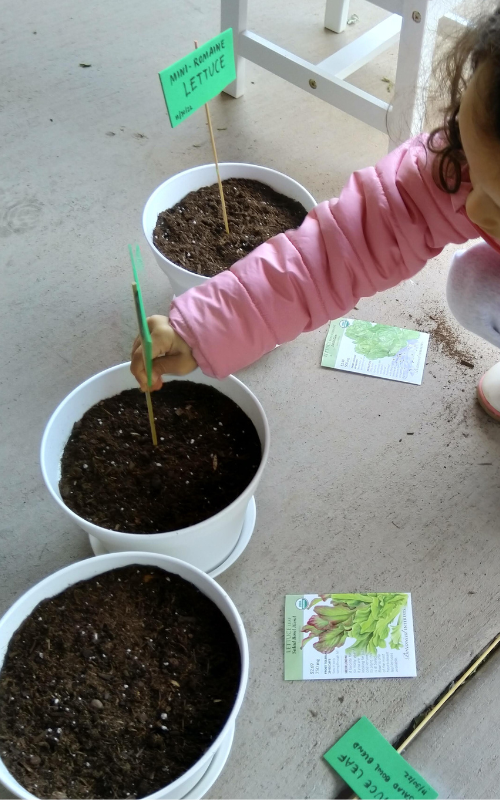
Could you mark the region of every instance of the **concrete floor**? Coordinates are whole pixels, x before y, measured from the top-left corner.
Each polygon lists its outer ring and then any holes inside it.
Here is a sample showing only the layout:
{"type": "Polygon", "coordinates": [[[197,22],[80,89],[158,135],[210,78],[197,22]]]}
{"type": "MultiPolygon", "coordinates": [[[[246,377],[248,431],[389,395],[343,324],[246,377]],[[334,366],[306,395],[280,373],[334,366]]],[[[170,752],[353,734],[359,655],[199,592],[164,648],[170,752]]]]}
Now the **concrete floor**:
{"type": "MultiPolygon", "coordinates": [[[[500,553],[498,545],[500,427],[485,416],[474,401],[475,381],[499,356],[492,348],[455,326],[445,306],[444,288],[451,247],[413,280],[385,294],[359,303],[359,318],[439,332],[432,342],[421,388],[319,368],[326,327],[278,349],[239,375],[260,397],[272,426],[272,454],[257,497],[258,518],[255,533],[242,558],[219,579],[242,613],[250,641],[252,674],[228,765],[209,795],[214,798],[333,798],[343,786],[320,756],[360,715],[367,715],[388,739],[395,739],[498,632],[500,553]],[[419,677],[405,680],[284,683],[282,648],[284,594],[318,590],[412,591],[419,677]]],[[[135,331],[127,243],[141,240],[147,268],[144,291],[148,312],[166,312],[171,296],[169,285],[146,248],[141,229],[141,210],[152,189],[173,172],[213,160],[202,111],[173,131],[169,127],[156,73],[219,30],[217,0],[73,2],[25,0],[22,5],[4,4],[0,26],[2,44],[0,230],[3,260],[1,467],[1,612],[32,584],[62,566],[92,555],[84,533],[66,521],[42,484],[38,461],[39,442],[48,417],[63,396],[92,374],[127,359],[135,331]]],[[[289,173],[322,201],[338,192],[352,170],[373,163],[386,153],[388,138],[250,64],[247,91],[239,101],[224,96],[211,103],[220,159],[255,162],[289,173]]],[[[405,754],[445,798],[497,797],[500,780],[497,727],[498,659],[492,661],[405,754]]],[[[252,0],[250,27],[305,56],[317,61],[355,35],[351,28],[339,36],[322,30],[323,0],[252,0]]],[[[387,98],[385,78],[394,76],[395,52],[390,52],[352,79],[387,98]]],[[[361,0],[351,0],[360,31],[385,14],[361,0]]]]}

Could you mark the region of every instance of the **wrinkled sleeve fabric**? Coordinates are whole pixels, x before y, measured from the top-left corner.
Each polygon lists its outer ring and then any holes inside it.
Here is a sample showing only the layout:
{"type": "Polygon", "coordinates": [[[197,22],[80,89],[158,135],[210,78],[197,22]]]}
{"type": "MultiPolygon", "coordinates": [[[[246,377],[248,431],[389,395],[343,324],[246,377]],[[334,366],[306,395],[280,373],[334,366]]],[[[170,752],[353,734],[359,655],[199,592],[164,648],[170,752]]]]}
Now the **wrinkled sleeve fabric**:
{"type": "MultiPolygon", "coordinates": [[[[466,215],[456,212],[461,199],[447,194],[436,186],[432,176],[433,155],[427,151],[423,136],[400,146],[376,165],[354,173],[338,198],[320,203],[308,215],[300,227],[268,240],[226,271],[175,299],[170,310],[170,321],[176,331],[191,347],[197,363],[206,374],[221,378],[253,362],[274,347],[348,313],[360,299],[392,287],[421,270],[429,258],[436,256],[449,243],[461,243],[478,236],[466,215]]],[[[460,190],[464,198],[471,187],[465,183],[460,190]]]]}

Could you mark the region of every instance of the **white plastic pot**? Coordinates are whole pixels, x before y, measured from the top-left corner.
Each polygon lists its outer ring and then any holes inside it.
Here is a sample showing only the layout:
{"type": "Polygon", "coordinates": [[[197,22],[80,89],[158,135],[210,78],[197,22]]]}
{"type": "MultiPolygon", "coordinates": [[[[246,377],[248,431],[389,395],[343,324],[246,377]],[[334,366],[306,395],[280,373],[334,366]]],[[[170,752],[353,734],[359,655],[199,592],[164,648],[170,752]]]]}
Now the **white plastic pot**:
{"type": "MultiPolygon", "coordinates": [[[[207,572],[224,562],[235,547],[241,533],[247,507],[261,478],[269,453],[269,426],[263,409],[257,398],[243,383],[233,376],[220,380],[208,377],[198,369],[181,379],[213,386],[231,399],[244,411],[254,424],[260,439],[262,448],[262,459],[254,478],[238,498],[217,514],[199,523],[179,530],[163,533],[141,534],[123,532],[106,529],[84,519],[71,510],[62,500],[59,489],[62,453],[73,427],[86,411],[102,399],[114,396],[125,390],[137,388],[137,383],[131,373],[128,362],[99,373],[86,381],[70,393],[57,408],[48,422],[43,436],[40,453],[42,474],[51,495],[68,516],[88,533],[100,540],[108,552],[133,550],[160,553],[181,559],[207,572]]],[[[172,376],[164,376],[163,381],[180,380],[172,376]]]]}
{"type": "MultiPolygon", "coordinates": [[[[163,798],[182,798],[200,782],[218,751],[227,744],[226,737],[232,737],[235,720],[242,704],[247,684],[249,663],[247,638],[240,615],[228,595],[214,580],[199,570],[179,560],[152,553],[124,552],[95,557],[70,565],[49,576],[22,595],[6,613],[0,621],[0,665],[2,664],[12,635],[40,602],[57,594],[74,584],[111,570],[133,564],[153,565],[178,575],[193,584],[220,609],[230,624],[240,649],[241,659],[241,675],[239,689],[231,712],[223,728],[208,750],[189,770],[169,785],[148,796],[148,800],[163,798]]],[[[17,797],[30,799],[35,797],[18,783],[0,759],[0,782],[17,797]]]]}
{"type": "MultiPolygon", "coordinates": [[[[191,272],[169,260],[153,244],[153,233],[159,213],[174,206],[190,192],[217,183],[217,176],[214,163],[190,169],[174,175],[159,186],[148,199],[143,212],[143,227],[144,233],[160,267],[168,277],[176,296],[180,295],[188,289],[203,283],[209,278],[191,272]]],[[[229,162],[218,164],[221,180],[232,178],[243,178],[257,180],[286,196],[301,203],[307,212],[316,206],[316,202],[310,193],[300,184],[286,175],[269,168],[245,163],[229,162]]]]}

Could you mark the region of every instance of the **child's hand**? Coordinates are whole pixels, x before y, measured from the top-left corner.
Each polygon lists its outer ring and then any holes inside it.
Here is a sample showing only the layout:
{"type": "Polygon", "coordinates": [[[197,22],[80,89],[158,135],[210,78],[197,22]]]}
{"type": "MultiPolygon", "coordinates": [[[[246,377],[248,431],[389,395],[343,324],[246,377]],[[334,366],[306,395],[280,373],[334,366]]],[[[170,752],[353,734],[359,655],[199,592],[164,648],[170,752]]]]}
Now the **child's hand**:
{"type": "MultiPolygon", "coordinates": [[[[152,366],[152,382],[151,391],[159,390],[162,386],[161,374],[185,375],[197,367],[197,363],[193,357],[191,349],[187,344],[172,328],[167,317],[158,315],[154,315],[147,319],[149,329],[151,334],[153,359],[152,366]]],[[[144,364],[140,337],[136,337],[132,349],[130,370],[139,383],[142,391],[146,391],[148,387],[146,370],[144,364]]]]}

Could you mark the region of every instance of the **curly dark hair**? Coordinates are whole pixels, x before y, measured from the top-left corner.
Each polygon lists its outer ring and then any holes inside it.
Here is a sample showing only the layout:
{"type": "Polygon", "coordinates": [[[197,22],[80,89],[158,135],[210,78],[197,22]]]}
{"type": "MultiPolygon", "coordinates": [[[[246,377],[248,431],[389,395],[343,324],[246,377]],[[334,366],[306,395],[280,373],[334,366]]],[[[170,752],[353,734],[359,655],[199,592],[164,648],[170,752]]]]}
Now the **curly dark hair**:
{"type": "Polygon", "coordinates": [[[456,193],[461,185],[463,168],[466,160],[461,141],[458,118],[462,96],[472,75],[480,64],[488,63],[486,103],[487,114],[482,122],[486,127],[487,132],[500,140],[500,5],[494,12],[483,16],[474,24],[464,30],[449,53],[445,57],[442,64],[443,85],[449,85],[449,103],[444,109],[444,123],[430,133],[427,145],[431,153],[437,154],[435,179],[438,186],[450,194],[456,193]]]}

